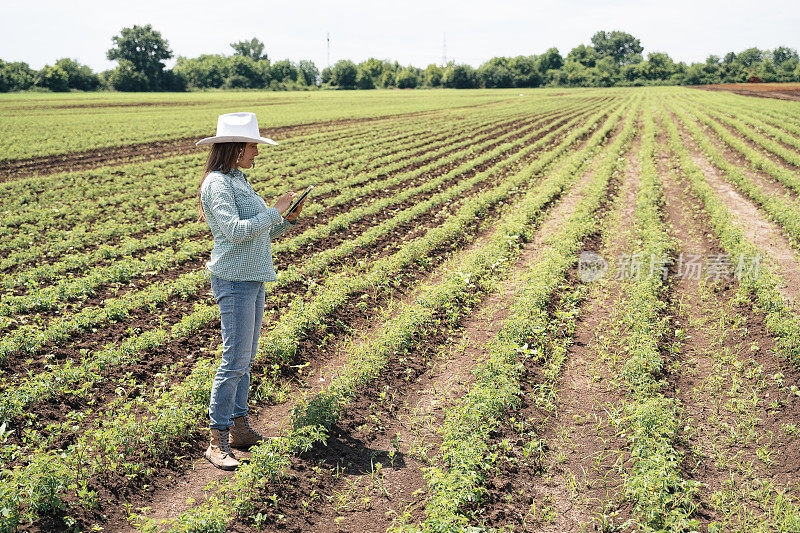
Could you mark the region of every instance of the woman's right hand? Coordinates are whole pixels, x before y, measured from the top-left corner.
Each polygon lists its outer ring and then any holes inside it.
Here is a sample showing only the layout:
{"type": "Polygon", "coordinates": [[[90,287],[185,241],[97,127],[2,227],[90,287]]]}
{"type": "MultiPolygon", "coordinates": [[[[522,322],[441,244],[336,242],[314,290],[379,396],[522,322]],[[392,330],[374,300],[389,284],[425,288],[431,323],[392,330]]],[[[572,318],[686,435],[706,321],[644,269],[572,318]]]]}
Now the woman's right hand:
{"type": "Polygon", "coordinates": [[[297,193],[290,191],[279,197],[274,206],[278,210],[281,215],[290,207],[293,200],[297,193]]]}

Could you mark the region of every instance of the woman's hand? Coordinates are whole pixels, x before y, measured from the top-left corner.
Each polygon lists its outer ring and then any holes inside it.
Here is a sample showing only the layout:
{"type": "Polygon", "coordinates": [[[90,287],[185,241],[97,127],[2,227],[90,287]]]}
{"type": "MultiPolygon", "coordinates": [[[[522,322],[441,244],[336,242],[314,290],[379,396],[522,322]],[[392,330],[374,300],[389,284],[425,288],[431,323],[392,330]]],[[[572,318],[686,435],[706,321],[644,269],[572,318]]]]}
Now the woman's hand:
{"type": "Polygon", "coordinates": [[[298,206],[292,213],[285,217],[287,221],[293,222],[296,220],[299,214],[302,210],[304,204],[308,197],[307,195],[306,198],[303,199],[298,206]]]}
{"type": "Polygon", "coordinates": [[[281,215],[290,207],[293,200],[296,195],[296,193],[290,191],[286,193],[279,198],[274,205],[281,215]]]}

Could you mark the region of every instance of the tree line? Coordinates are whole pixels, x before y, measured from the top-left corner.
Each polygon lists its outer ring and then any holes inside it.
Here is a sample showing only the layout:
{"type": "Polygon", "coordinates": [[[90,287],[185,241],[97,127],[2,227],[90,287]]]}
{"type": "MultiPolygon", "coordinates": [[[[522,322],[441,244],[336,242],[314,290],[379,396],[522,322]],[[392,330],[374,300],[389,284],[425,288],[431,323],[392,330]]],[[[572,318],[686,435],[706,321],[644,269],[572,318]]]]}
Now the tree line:
{"type": "Polygon", "coordinates": [[[598,31],[591,38],[591,44],[576,46],[564,57],[555,46],[539,55],[493,58],[476,68],[451,61],[445,65],[430,64],[424,69],[413,66],[401,66],[398,62],[371,58],[358,63],[345,59],[321,70],[310,60],[292,61],[288,59],[272,62],[266,53],[264,43],[255,38],[231,44],[232,54],[207,54],[194,58],[178,57],[173,69],[166,69],[164,61],[173,57],[168,41],[150,25],[140,26],[134,25],[112,38],[113,46],[107,52],[108,59],[117,61],[117,68],[98,73],[72,59],[63,58],[36,71],[23,62],[0,62],[0,92],[38,89],[54,91],[82,90],[153,91],[180,91],[200,89],[247,89],[300,90],[313,88],[352,89],[396,88],[468,88],[597,87],[653,85],[695,85],[752,81],[775,82],[800,82],[800,57],[795,49],[783,46],[770,50],[750,48],[738,53],[730,52],[723,56],[710,55],[703,63],[676,62],[665,52],[650,52],[645,59],[639,38],[622,31],[598,31]]]}

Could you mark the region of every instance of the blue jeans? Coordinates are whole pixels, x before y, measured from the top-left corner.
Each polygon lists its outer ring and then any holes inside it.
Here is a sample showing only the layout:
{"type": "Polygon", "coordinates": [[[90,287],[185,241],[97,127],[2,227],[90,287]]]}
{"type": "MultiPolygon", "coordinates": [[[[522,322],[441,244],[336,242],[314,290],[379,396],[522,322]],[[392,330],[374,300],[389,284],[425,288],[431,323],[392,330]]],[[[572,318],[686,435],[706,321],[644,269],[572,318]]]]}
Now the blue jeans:
{"type": "Polygon", "coordinates": [[[248,411],[248,396],[250,381],[250,368],[256,355],[264,312],[265,296],[264,282],[244,281],[227,281],[211,275],[211,285],[213,294],[220,308],[223,345],[222,361],[214,377],[209,408],[210,429],[228,429],[232,424],[232,419],[244,416],[248,411]]]}

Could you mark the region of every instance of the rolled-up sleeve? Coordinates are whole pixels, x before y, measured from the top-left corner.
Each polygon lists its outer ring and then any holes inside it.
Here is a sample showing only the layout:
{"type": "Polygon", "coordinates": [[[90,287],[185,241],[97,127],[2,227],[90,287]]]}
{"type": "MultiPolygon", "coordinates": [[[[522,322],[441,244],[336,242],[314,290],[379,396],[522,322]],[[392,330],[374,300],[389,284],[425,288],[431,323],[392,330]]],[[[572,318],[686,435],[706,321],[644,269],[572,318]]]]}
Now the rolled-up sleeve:
{"type": "MultiPolygon", "coordinates": [[[[285,221],[276,208],[271,207],[252,218],[244,220],[240,219],[236,206],[233,192],[229,186],[223,182],[216,181],[208,184],[207,191],[207,205],[219,225],[220,229],[227,239],[236,244],[251,240],[261,235],[266,231],[283,226],[285,221]]],[[[285,228],[280,233],[284,232],[289,228],[285,228]]]]}

